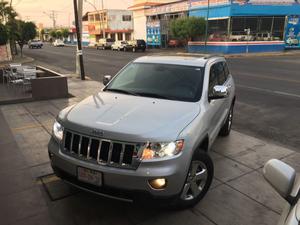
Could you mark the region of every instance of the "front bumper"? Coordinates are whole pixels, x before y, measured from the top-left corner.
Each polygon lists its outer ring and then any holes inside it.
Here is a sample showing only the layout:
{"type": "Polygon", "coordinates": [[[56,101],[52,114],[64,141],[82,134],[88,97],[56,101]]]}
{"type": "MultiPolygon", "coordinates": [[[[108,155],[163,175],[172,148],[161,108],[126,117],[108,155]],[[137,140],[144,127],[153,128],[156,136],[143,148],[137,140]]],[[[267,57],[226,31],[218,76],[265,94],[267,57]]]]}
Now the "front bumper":
{"type": "Polygon", "coordinates": [[[59,144],[52,137],[48,146],[49,153],[51,156],[51,164],[56,174],[64,180],[82,189],[106,196],[124,200],[125,199],[133,200],[138,196],[143,195],[144,197],[159,198],[171,198],[180,194],[185,180],[188,168],[189,165],[182,164],[185,160],[181,156],[168,160],[153,162],[141,163],[139,167],[135,170],[131,170],[122,168],[115,168],[96,164],[74,158],[63,153],[60,149],[59,144]],[[77,176],[77,167],[82,167],[101,172],[103,176],[103,185],[100,187],[88,184],[78,181],[77,176]],[[155,190],[149,185],[148,181],[157,178],[167,178],[167,187],[162,190],[155,190]]]}

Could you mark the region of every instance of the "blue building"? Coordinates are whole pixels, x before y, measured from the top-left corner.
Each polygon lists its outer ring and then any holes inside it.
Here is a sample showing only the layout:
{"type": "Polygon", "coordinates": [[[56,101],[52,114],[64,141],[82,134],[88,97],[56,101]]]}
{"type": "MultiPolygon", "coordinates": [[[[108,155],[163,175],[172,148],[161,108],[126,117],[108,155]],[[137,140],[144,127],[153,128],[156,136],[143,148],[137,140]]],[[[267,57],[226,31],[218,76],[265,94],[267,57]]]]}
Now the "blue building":
{"type": "Polygon", "coordinates": [[[201,39],[197,41],[189,42],[189,52],[199,52],[203,51],[229,53],[257,52],[282,51],[287,48],[300,48],[300,2],[297,0],[189,0],[189,16],[194,16],[208,18],[208,36],[206,40],[201,39]]]}

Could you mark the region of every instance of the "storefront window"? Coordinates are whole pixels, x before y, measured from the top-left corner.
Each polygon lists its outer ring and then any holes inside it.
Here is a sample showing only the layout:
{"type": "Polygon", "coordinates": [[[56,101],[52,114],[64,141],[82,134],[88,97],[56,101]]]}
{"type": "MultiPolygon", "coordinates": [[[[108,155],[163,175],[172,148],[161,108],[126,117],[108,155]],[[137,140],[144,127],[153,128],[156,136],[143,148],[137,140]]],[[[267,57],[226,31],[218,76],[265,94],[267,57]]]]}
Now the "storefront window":
{"type": "Polygon", "coordinates": [[[230,41],[264,41],[283,40],[284,27],[285,21],[285,17],[231,17],[231,26],[229,38],[230,41]],[[248,36],[246,29],[251,29],[248,36]]]}
{"type": "Polygon", "coordinates": [[[228,19],[221,19],[219,20],[209,20],[208,23],[208,41],[227,41],[228,37],[228,19]]]}

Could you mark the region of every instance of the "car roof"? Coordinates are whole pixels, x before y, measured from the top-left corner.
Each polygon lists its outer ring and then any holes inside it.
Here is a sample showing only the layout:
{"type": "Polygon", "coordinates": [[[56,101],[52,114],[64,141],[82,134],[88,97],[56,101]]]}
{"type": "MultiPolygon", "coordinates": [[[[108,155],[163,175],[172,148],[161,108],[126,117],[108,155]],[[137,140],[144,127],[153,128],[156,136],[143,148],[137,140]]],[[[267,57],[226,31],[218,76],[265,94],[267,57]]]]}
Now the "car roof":
{"type": "Polygon", "coordinates": [[[181,65],[190,66],[197,66],[204,67],[208,60],[214,58],[225,58],[222,56],[209,55],[193,54],[178,54],[174,55],[155,55],[145,56],[138,58],[133,62],[138,63],[143,63],[164,64],[181,65]]]}

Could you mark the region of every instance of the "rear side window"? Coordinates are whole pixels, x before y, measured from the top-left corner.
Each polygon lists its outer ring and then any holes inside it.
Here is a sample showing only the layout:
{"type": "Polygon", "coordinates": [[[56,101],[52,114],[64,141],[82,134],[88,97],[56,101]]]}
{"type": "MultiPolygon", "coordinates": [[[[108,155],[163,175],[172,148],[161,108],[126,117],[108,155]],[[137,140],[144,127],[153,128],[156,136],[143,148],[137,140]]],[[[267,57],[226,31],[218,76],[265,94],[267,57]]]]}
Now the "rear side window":
{"type": "Polygon", "coordinates": [[[226,62],[223,62],[223,65],[225,73],[226,80],[227,80],[230,73],[228,66],[226,62]]]}

